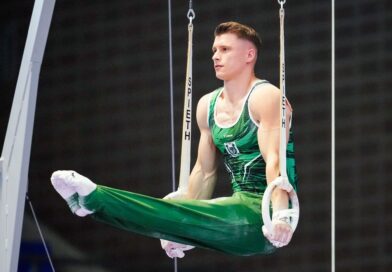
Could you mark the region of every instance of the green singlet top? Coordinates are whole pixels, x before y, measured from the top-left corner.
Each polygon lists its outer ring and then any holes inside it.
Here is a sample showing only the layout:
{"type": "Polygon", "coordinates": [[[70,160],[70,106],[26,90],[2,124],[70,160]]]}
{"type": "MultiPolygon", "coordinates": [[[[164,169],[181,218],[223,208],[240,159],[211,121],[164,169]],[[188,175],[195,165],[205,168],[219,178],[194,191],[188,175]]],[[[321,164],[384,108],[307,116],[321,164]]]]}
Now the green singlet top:
{"type": "MultiPolygon", "coordinates": [[[[265,191],[267,184],[265,170],[266,164],[261,154],[258,143],[257,134],[258,126],[250,115],[248,105],[249,96],[260,84],[270,84],[265,80],[258,80],[252,87],[248,93],[247,97],[243,106],[242,112],[235,123],[229,126],[222,126],[216,123],[215,118],[216,101],[223,91],[223,87],[213,91],[210,101],[208,116],[208,123],[214,143],[219,151],[223,154],[225,167],[231,176],[232,191],[237,192],[243,191],[261,194],[265,191]]],[[[291,184],[292,184],[296,190],[297,179],[294,152],[294,144],[292,138],[292,132],[290,127],[290,135],[287,150],[287,174],[291,184]]]]}

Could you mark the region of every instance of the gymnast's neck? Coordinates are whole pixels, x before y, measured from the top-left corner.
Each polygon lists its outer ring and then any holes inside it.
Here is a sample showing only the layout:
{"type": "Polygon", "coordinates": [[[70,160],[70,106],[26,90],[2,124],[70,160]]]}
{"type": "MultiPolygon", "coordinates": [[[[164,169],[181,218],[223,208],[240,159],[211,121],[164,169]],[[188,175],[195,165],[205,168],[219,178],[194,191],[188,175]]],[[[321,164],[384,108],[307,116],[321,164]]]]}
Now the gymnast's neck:
{"type": "Polygon", "coordinates": [[[226,99],[230,102],[234,103],[235,102],[243,99],[248,94],[249,90],[254,83],[257,79],[254,73],[255,72],[251,73],[247,72],[249,73],[242,73],[238,75],[234,78],[222,81],[224,82],[224,87],[223,92],[222,94],[224,99],[226,99]]]}

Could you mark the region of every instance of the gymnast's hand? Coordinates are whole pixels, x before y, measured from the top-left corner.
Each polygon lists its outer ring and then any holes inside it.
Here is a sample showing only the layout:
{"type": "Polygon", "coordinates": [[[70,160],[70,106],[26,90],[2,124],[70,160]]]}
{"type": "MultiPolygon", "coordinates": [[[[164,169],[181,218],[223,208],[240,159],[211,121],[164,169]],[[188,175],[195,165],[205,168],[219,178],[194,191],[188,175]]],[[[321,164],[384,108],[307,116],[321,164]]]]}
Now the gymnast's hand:
{"type": "MultiPolygon", "coordinates": [[[[195,248],[192,246],[186,245],[174,242],[161,239],[160,238],[161,246],[165,251],[167,255],[171,258],[182,258],[185,256],[184,251],[186,251],[195,248]]],[[[186,198],[186,192],[179,190],[176,191],[171,193],[164,197],[164,199],[182,199],[186,198]]]]}
{"type": "Polygon", "coordinates": [[[290,217],[287,216],[285,210],[281,210],[283,211],[274,212],[273,214],[272,221],[273,228],[272,233],[269,233],[267,229],[264,226],[262,229],[265,236],[274,246],[278,248],[281,247],[286,246],[291,240],[293,235],[293,231],[291,226],[290,223],[290,217]]]}
{"type": "Polygon", "coordinates": [[[165,196],[163,199],[186,199],[186,195],[187,195],[186,191],[178,189],[178,190],[171,193],[165,196]]]}
{"type": "Polygon", "coordinates": [[[185,255],[184,251],[185,251],[195,248],[192,246],[186,245],[170,241],[164,240],[161,239],[160,242],[161,242],[161,246],[165,251],[167,255],[171,258],[183,258],[185,255]]]}

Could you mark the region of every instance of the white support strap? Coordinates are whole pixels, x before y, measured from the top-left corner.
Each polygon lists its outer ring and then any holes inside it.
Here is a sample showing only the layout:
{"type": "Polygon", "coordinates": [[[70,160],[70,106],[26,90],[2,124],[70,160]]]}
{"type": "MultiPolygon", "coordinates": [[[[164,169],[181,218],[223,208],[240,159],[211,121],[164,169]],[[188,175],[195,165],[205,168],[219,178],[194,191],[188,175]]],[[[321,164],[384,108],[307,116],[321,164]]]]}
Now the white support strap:
{"type": "Polygon", "coordinates": [[[283,5],[286,1],[277,0],[281,5],[280,12],[280,79],[281,101],[281,111],[280,115],[281,119],[280,138],[280,144],[279,163],[280,175],[286,177],[287,177],[286,162],[287,139],[286,130],[288,125],[290,125],[286,123],[286,97],[285,74],[285,54],[284,31],[284,10],[283,5]]]}
{"type": "Polygon", "coordinates": [[[20,69],[10,116],[5,139],[1,156],[0,171],[0,257],[1,271],[13,272],[17,271],[25,201],[32,137],[38,82],[40,70],[54,7],[56,0],[36,0],[34,6],[20,69]]]}
{"type": "Polygon", "coordinates": [[[280,114],[281,122],[280,133],[279,164],[280,176],[270,183],[268,185],[264,194],[262,202],[262,215],[264,226],[268,233],[273,233],[273,226],[270,215],[270,203],[273,190],[277,187],[286,191],[287,191],[293,208],[282,211],[274,212],[274,217],[285,218],[289,219],[284,221],[290,224],[293,232],[294,232],[297,226],[299,218],[299,201],[296,193],[289,181],[287,175],[286,152],[287,154],[287,135],[286,130],[289,125],[286,121],[286,98],[285,75],[285,47],[284,40],[285,36],[284,31],[284,19],[285,15],[284,6],[287,0],[278,0],[280,7],[279,13],[280,19],[280,79],[281,101],[281,107],[280,114]]]}
{"type": "Polygon", "coordinates": [[[185,89],[184,99],[183,118],[182,136],[181,157],[180,166],[179,185],[178,190],[183,191],[187,189],[190,172],[191,154],[191,141],[192,119],[192,69],[193,47],[193,26],[192,22],[195,17],[194,9],[189,9],[188,14],[189,23],[188,26],[188,39],[187,62],[186,74],[185,89]]]}

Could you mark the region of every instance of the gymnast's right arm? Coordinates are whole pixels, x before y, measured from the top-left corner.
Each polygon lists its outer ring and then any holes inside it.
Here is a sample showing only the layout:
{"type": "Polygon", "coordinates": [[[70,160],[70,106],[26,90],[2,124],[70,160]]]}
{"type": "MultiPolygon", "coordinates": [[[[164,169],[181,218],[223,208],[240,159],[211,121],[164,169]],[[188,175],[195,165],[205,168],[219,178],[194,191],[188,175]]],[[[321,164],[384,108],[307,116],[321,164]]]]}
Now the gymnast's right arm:
{"type": "Polygon", "coordinates": [[[187,186],[179,187],[176,191],[171,193],[164,197],[164,199],[210,199],[214,189],[217,178],[217,163],[216,148],[213,142],[207,119],[208,117],[209,93],[200,99],[197,108],[196,116],[198,125],[200,132],[200,137],[196,162],[190,174],[187,186]]]}
{"type": "Polygon", "coordinates": [[[190,174],[186,197],[188,199],[211,199],[215,186],[217,178],[217,151],[212,139],[211,133],[208,122],[209,98],[211,94],[206,94],[199,101],[197,108],[196,116],[199,129],[200,129],[200,138],[198,148],[197,160],[190,174]]]}
{"type": "MultiPolygon", "coordinates": [[[[207,121],[208,111],[208,95],[206,95],[200,99],[197,108],[197,121],[200,131],[200,136],[197,159],[190,175],[187,188],[180,188],[176,191],[166,196],[165,199],[210,199],[214,189],[217,177],[216,147],[213,143],[209,127],[207,121]]],[[[161,239],[161,247],[165,250],[167,255],[172,258],[177,257],[181,258],[185,256],[184,251],[192,249],[194,247],[161,239]]]]}

